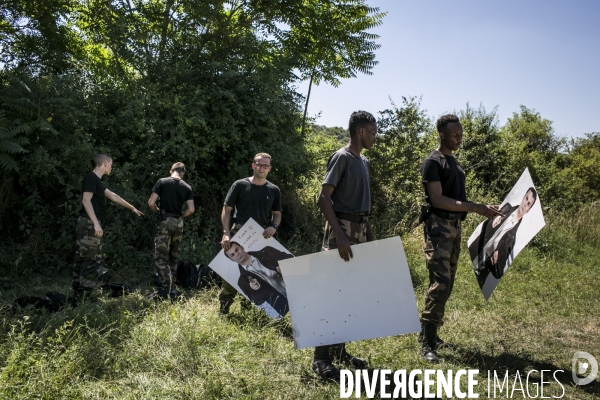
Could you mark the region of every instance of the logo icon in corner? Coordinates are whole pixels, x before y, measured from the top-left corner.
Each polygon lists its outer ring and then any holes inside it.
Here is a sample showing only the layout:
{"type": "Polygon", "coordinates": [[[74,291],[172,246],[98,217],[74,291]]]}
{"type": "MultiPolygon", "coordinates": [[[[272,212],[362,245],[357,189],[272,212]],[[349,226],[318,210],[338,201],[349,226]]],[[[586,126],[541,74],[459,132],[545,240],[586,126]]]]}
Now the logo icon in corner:
{"type": "Polygon", "coordinates": [[[590,354],[586,352],[580,351],[574,354],[572,360],[572,375],[574,383],[581,386],[586,385],[592,382],[596,377],[598,373],[598,363],[596,359],[590,354]],[[586,377],[579,377],[584,376],[586,377]]]}

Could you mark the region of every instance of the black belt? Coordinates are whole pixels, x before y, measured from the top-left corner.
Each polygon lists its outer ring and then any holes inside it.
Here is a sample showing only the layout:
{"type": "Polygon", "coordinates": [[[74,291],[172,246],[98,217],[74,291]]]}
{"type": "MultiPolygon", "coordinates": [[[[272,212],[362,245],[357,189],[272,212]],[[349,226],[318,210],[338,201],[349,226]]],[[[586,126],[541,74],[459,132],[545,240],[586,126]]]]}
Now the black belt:
{"type": "Polygon", "coordinates": [[[179,218],[183,215],[182,214],[166,213],[165,213],[162,215],[166,218],[170,217],[175,218],[179,218]]]}
{"type": "Polygon", "coordinates": [[[464,220],[466,217],[466,213],[460,212],[449,212],[444,210],[433,208],[432,207],[431,212],[441,218],[449,220],[464,220]]]}
{"type": "MultiPolygon", "coordinates": [[[[239,224],[234,224],[234,225],[230,230],[230,237],[232,237],[244,226],[239,224]]],[[[262,229],[266,229],[266,227],[261,225],[262,224],[258,224],[262,229]]]]}
{"type": "Polygon", "coordinates": [[[362,223],[367,221],[370,214],[366,213],[351,213],[335,212],[336,217],[340,219],[346,220],[357,223],[362,223]]]}

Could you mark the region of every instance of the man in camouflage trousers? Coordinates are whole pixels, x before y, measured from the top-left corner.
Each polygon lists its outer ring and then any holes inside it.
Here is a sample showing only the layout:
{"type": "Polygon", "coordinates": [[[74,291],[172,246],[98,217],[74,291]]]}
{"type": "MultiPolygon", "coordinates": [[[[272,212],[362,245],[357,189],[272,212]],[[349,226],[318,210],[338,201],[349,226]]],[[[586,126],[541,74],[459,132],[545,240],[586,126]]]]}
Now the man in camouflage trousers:
{"type": "Polygon", "coordinates": [[[104,276],[108,273],[108,269],[102,265],[102,249],[100,237],[95,236],[94,225],[93,221],[88,218],[80,216],[78,219],[76,229],[76,258],[73,270],[73,286],[75,290],[82,292],[87,288],[91,289],[96,288],[99,284],[99,278],[104,276]]]}
{"type": "Polygon", "coordinates": [[[168,217],[162,221],[158,221],[155,237],[155,247],[154,258],[156,269],[158,276],[158,281],[161,287],[171,288],[176,271],[177,262],[183,236],[183,218],[168,217]]]}
{"type": "Polygon", "coordinates": [[[102,265],[101,239],[103,235],[103,230],[100,223],[105,216],[106,198],[130,210],[139,216],[143,214],[138,210],[119,196],[104,187],[101,180],[104,175],[110,175],[112,168],[112,158],[105,154],[97,154],[94,159],[95,168],[84,177],[82,184],[82,208],[76,225],[76,254],[73,269],[73,288],[78,296],[101,286],[102,280],[106,280],[108,269],[102,265]]]}
{"type": "Polygon", "coordinates": [[[426,303],[420,320],[436,323],[438,327],[442,325],[442,320],[444,313],[445,304],[453,288],[460,250],[461,232],[461,221],[458,215],[456,219],[446,219],[433,214],[424,222],[424,250],[426,262],[430,277],[430,285],[426,299],[426,303]]]}
{"type": "Polygon", "coordinates": [[[461,231],[461,222],[465,217],[467,212],[475,212],[489,218],[502,215],[498,207],[468,202],[465,191],[465,174],[451,152],[458,150],[462,141],[463,130],[458,118],[454,115],[443,115],[436,123],[440,139],[440,146],[426,157],[421,166],[422,181],[425,187],[425,194],[428,205],[423,208],[420,218],[424,224],[424,250],[430,282],[421,319],[422,330],[419,338],[422,342],[422,357],[429,362],[439,361],[437,350],[446,344],[437,336],[437,329],[442,326],[446,303],[452,291],[454,283],[460,251],[461,231]]]}
{"type": "MultiPolygon", "coordinates": [[[[318,204],[326,219],[322,251],[337,249],[341,258],[348,262],[352,257],[351,245],[372,241],[373,237],[369,223],[369,216],[371,204],[369,162],[361,153],[363,149],[370,149],[375,144],[377,129],[376,121],[373,115],[364,111],[359,111],[352,114],[349,122],[350,142],[331,156],[327,165],[327,169],[319,197],[318,204]]],[[[358,369],[364,369],[368,367],[368,363],[363,359],[351,355],[347,352],[345,343],[315,347],[313,361],[311,367],[314,373],[324,378],[338,380],[340,376],[339,369],[332,364],[335,360],[347,365],[351,365],[358,369]]]]}
{"type": "Polygon", "coordinates": [[[185,165],[177,161],[171,168],[169,177],[159,179],[153,187],[153,192],[148,201],[148,205],[153,212],[157,213],[158,222],[155,239],[155,248],[154,257],[159,286],[168,291],[172,291],[176,274],[177,261],[183,236],[183,218],[193,214],[195,210],[192,188],[182,179],[185,173],[185,165]],[[185,203],[187,208],[183,213],[181,210],[185,203]],[[156,204],[160,198],[160,207],[156,204]]]}

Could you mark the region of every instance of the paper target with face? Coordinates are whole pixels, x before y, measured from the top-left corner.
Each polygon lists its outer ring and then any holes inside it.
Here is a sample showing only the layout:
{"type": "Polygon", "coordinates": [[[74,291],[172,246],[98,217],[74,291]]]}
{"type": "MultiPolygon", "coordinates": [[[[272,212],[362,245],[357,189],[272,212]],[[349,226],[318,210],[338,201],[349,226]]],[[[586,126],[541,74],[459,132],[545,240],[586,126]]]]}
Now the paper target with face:
{"type": "Polygon", "coordinates": [[[271,317],[276,318],[283,317],[289,310],[285,283],[280,270],[279,261],[285,259],[295,257],[274,238],[264,239],[263,234],[264,229],[251,217],[231,239],[231,248],[226,252],[222,249],[209,265],[215,271],[241,294],[271,317]]]}
{"type": "Polygon", "coordinates": [[[545,225],[540,199],[532,181],[529,171],[526,168],[522,175],[501,204],[501,211],[504,216],[486,220],[479,225],[468,240],[469,252],[475,274],[484,297],[487,301],[515,258],[521,251],[545,225]]]}

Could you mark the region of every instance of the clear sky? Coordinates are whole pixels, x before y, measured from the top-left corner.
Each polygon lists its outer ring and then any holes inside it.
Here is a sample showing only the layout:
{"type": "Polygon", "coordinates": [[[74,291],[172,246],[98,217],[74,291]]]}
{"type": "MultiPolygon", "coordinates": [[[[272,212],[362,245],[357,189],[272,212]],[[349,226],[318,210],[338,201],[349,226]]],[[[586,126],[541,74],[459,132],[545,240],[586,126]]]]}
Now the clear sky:
{"type": "MultiPolygon", "coordinates": [[[[399,106],[403,96],[422,96],[421,106],[435,119],[445,113],[464,109],[467,102],[477,108],[481,103],[488,111],[497,105],[501,125],[522,105],[540,112],[543,117],[552,121],[556,134],[563,136],[581,137],[585,132],[600,132],[600,0],[559,1],[555,0],[449,0],[367,0],[368,4],[388,12],[381,26],[372,31],[380,35],[379,43],[383,46],[376,52],[379,63],[373,70],[373,76],[359,74],[357,78],[342,81],[342,85],[336,88],[324,83],[312,89],[308,112],[311,117],[321,112],[316,124],[347,127],[350,112],[361,109],[376,113],[390,107],[389,97],[399,106]]],[[[309,85],[306,81],[299,89],[305,96],[309,85]]]]}

